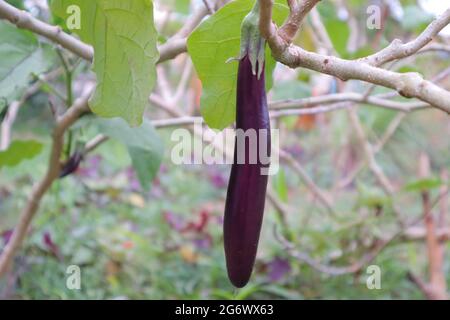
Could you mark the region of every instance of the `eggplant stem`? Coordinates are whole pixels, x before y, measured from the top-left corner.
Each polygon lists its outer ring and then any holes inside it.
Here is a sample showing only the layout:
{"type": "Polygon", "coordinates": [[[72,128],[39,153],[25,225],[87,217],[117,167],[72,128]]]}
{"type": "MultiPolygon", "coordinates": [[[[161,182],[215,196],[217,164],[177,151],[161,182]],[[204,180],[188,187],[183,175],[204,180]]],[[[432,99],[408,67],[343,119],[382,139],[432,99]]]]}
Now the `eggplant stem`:
{"type": "Polygon", "coordinates": [[[265,48],[266,40],[261,36],[259,28],[260,12],[260,7],[259,2],[260,1],[256,0],[254,5],[252,9],[243,20],[241,28],[241,38],[240,59],[242,59],[246,56],[248,56],[252,66],[252,71],[253,75],[257,75],[258,79],[260,79],[263,69],[264,62],[265,58],[265,48]]]}

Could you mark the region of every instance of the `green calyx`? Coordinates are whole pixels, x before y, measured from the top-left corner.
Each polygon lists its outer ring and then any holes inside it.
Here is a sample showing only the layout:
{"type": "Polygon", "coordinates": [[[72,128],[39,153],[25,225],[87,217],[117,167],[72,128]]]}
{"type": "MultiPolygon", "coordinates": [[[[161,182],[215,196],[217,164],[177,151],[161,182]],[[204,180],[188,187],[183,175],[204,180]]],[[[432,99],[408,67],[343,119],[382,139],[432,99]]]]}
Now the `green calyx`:
{"type": "Polygon", "coordinates": [[[265,46],[266,42],[264,38],[261,36],[259,28],[260,13],[260,9],[259,0],[256,0],[255,4],[252,10],[244,19],[242,23],[241,30],[241,41],[240,60],[247,54],[252,65],[252,71],[255,76],[258,72],[258,79],[259,79],[263,70],[264,61],[265,57],[265,46]]]}

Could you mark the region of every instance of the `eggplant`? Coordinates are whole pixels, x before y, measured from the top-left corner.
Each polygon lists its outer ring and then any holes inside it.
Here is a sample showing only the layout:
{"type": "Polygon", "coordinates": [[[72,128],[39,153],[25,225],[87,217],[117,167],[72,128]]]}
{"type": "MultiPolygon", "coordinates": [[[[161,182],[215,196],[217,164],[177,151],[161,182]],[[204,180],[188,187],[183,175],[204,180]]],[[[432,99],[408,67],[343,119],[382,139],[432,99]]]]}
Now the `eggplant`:
{"type": "Polygon", "coordinates": [[[83,153],[80,151],[76,151],[68,160],[62,167],[60,173],[59,178],[62,179],[70,175],[71,175],[77,171],[83,159],[83,153]]]}
{"type": "MultiPolygon", "coordinates": [[[[258,23],[252,18],[259,17],[259,13],[254,9],[243,23],[243,31],[241,43],[241,57],[239,61],[237,84],[236,115],[236,123],[237,135],[244,133],[248,130],[256,130],[256,142],[250,143],[250,139],[235,139],[234,159],[231,170],[225,206],[224,223],[224,246],[228,276],[232,284],[238,288],[244,287],[250,279],[255,261],[263,218],[268,177],[267,172],[270,165],[267,160],[270,155],[271,146],[270,131],[270,124],[265,87],[264,64],[264,40],[258,36],[258,23]],[[251,155],[256,155],[256,161],[252,160],[251,155]],[[254,36],[249,37],[249,29],[254,36]],[[245,157],[238,152],[245,152],[245,157]],[[259,150],[265,145],[265,150],[259,150]],[[245,24],[250,20],[250,24],[245,24]]],[[[259,6],[257,1],[255,7],[259,6]]]]}

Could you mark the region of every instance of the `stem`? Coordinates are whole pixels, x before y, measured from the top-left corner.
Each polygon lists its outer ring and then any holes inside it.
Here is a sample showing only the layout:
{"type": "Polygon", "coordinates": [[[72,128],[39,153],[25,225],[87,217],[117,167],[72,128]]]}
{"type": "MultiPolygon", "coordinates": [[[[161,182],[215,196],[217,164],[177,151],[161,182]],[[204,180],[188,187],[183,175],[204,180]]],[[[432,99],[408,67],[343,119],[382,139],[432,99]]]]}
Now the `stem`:
{"type": "Polygon", "coordinates": [[[244,19],[242,23],[241,30],[241,50],[239,59],[243,59],[247,54],[252,66],[252,71],[254,75],[258,74],[258,79],[259,79],[263,70],[264,61],[265,57],[265,39],[261,35],[259,28],[260,14],[260,5],[258,0],[256,0],[254,5],[252,9],[249,13],[244,19]]]}
{"type": "MultiPolygon", "coordinates": [[[[66,104],[67,108],[71,108],[69,107],[72,106],[73,102],[73,96],[72,83],[73,81],[72,70],[69,66],[66,60],[61,51],[61,50],[57,49],[57,52],[59,57],[61,61],[65,72],[66,80],[66,93],[67,97],[66,100],[66,104]]],[[[68,141],[64,151],[66,158],[69,158],[71,153],[73,136],[73,133],[69,128],[68,133],[68,141]]]]}

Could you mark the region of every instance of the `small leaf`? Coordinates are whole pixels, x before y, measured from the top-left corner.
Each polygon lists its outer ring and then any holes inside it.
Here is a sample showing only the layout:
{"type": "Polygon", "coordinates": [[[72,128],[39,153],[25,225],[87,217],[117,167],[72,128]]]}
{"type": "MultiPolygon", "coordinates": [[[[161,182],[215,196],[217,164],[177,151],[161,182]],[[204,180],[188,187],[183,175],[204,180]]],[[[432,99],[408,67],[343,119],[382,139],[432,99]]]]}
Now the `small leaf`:
{"type": "Polygon", "coordinates": [[[115,0],[53,0],[52,5],[53,13],[67,21],[68,16],[67,9],[70,5],[78,5],[81,11],[81,29],[75,30],[82,40],[93,45],[95,53],[93,69],[97,77],[97,87],[94,95],[90,102],[90,106],[93,112],[103,117],[109,118],[120,117],[124,119],[132,126],[137,126],[143,123],[143,113],[156,80],[156,72],[155,65],[159,57],[156,45],[158,36],[154,25],[152,0],[135,0],[131,1],[115,0]]]}
{"type": "Polygon", "coordinates": [[[23,10],[25,9],[24,7],[23,0],[6,0],[6,2],[10,4],[19,9],[23,10]]]}
{"type": "Polygon", "coordinates": [[[32,159],[41,153],[43,146],[40,142],[32,140],[25,141],[15,140],[10,146],[7,150],[0,152],[0,169],[3,167],[13,167],[17,165],[26,160],[32,159]]]}
{"type": "Polygon", "coordinates": [[[29,83],[31,74],[40,74],[48,70],[51,66],[52,54],[49,46],[40,47],[39,43],[36,37],[30,32],[19,29],[12,25],[4,21],[0,21],[0,101],[0,111],[11,101],[18,98],[29,83]]]}
{"type": "Polygon", "coordinates": [[[348,39],[350,35],[350,29],[348,23],[339,19],[336,8],[334,4],[330,2],[325,2],[320,6],[318,8],[320,13],[323,20],[324,24],[333,46],[339,54],[339,55],[344,56],[348,55],[347,50],[347,45],[348,39]]]}
{"type": "MultiPolygon", "coordinates": [[[[207,124],[212,128],[223,129],[235,121],[236,103],[237,62],[226,63],[227,59],[239,56],[240,46],[240,29],[242,21],[251,9],[254,1],[242,0],[235,0],[226,5],[202,23],[190,36],[188,40],[188,51],[192,59],[203,86],[203,92],[201,100],[201,113],[207,124]]],[[[272,83],[272,73],[275,66],[275,62],[267,48],[266,53],[266,87],[270,90],[272,83]]],[[[274,19],[277,23],[281,23],[287,15],[288,9],[283,5],[276,3],[274,7],[274,19]]]]}
{"type": "Polygon", "coordinates": [[[159,170],[162,160],[164,149],[162,141],[150,122],[146,121],[139,127],[135,128],[131,128],[128,124],[121,119],[98,119],[100,131],[109,137],[119,141],[126,145],[135,171],[138,177],[140,183],[143,189],[149,190],[151,182],[159,170]]]}
{"type": "Polygon", "coordinates": [[[287,202],[288,200],[288,189],[286,181],[285,172],[281,167],[278,173],[274,178],[273,185],[279,197],[283,202],[287,202]]]}
{"type": "Polygon", "coordinates": [[[403,188],[405,191],[412,192],[418,192],[435,189],[440,187],[443,185],[443,181],[439,179],[435,178],[426,178],[428,179],[423,179],[419,180],[409,183],[403,188]]]}
{"type": "Polygon", "coordinates": [[[355,207],[358,208],[366,207],[371,208],[390,207],[392,204],[392,198],[388,197],[380,190],[376,188],[362,184],[363,183],[358,183],[358,198],[355,207]]]}
{"type": "Polygon", "coordinates": [[[415,5],[409,5],[404,8],[404,16],[401,22],[402,28],[408,31],[414,31],[421,32],[433,19],[433,15],[427,12],[419,7],[415,5]]]}

